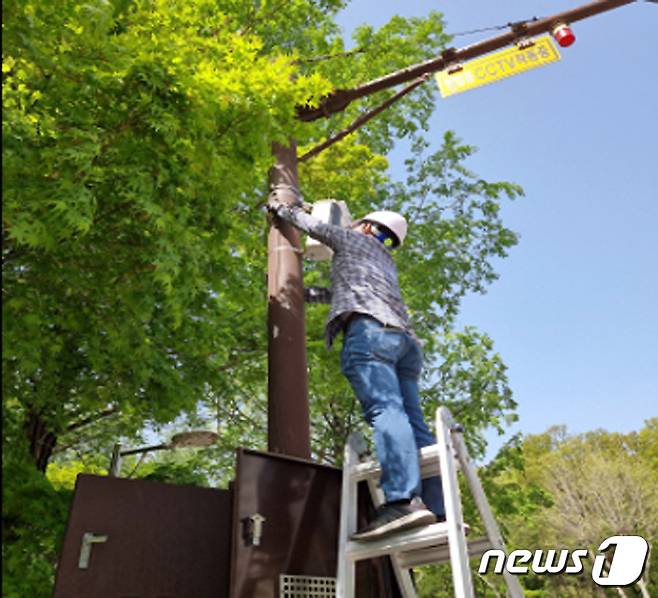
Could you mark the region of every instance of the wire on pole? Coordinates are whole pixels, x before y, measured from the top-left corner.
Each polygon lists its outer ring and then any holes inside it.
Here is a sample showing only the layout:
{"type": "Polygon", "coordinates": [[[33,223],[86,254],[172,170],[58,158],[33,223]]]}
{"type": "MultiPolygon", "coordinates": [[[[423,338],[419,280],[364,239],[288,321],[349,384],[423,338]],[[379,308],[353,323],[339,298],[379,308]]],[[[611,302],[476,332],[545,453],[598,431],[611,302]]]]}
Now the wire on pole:
{"type": "Polygon", "coordinates": [[[520,23],[527,23],[539,21],[541,17],[533,16],[535,17],[514,22],[509,22],[504,24],[476,29],[454,33],[447,33],[451,37],[456,37],[491,31],[502,30],[512,28],[520,23]]]}

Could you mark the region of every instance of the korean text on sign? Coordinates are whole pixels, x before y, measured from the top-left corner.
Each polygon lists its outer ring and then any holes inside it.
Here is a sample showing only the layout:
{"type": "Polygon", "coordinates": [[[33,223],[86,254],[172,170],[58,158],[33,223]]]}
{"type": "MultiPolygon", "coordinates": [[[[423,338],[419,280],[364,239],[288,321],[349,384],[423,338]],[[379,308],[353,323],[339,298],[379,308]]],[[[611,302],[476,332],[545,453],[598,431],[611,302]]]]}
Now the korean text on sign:
{"type": "Polygon", "coordinates": [[[445,97],[500,80],[520,73],[538,67],[560,60],[560,53],[549,35],[533,39],[534,44],[523,49],[515,47],[508,48],[465,63],[460,70],[446,69],[436,74],[437,82],[442,96],[445,97]],[[450,74],[448,70],[454,70],[450,74]]]}

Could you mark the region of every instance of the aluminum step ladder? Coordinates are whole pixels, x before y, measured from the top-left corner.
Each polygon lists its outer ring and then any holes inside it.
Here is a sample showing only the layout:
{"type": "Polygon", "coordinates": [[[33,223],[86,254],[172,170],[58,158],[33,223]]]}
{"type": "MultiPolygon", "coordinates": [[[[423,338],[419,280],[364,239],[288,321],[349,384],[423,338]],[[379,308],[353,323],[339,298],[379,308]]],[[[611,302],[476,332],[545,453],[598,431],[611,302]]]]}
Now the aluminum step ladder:
{"type": "MultiPolygon", "coordinates": [[[[366,479],[375,507],[384,502],[384,496],[377,483],[382,471],[377,461],[363,460],[366,450],[364,438],[357,432],[351,435],[345,448],[342,485],[336,598],[355,598],[355,569],[357,561],[389,555],[403,598],[416,598],[416,593],[409,569],[413,567],[450,561],[456,598],[475,598],[469,562],[470,556],[480,556],[491,548],[505,550],[500,530],[495,520],[474,467],[470,460],[461,434],[462,428],[454,423],[448,409],[441,407],[436,412],[436,428],[437,444],[425,447],[418,452],[422,479],[441,473],[447,521],[405,531],[374,541],[354,541],[349,539],[357,527],[357,483],[366,479]],[[463,473],[486,529],[486,537],[467,540],[468,526],[464,524],[457,475],[458,468],[463,473]]],[[[505,571],[504,575],[509,598],[522,598],[523,593],[517,578],[505,571]]]]}

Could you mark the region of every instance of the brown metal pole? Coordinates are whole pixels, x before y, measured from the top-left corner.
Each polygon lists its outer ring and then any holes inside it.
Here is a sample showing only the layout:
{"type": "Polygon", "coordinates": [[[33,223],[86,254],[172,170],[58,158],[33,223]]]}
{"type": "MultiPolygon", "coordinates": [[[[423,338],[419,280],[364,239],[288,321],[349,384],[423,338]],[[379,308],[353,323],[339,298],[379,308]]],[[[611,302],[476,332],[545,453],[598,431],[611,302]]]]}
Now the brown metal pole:
{"type": "Polygon", "coordinates": [[[502,48],[516,41],[520,38],[550,32],[554,26],[562,22],[571,23],[635,2],[637,0],[597,0],[588,4],[534,21],[518,24],[508,32],[459,49],[449,48],[438,57],[402,69],[348,90],[336,90],[323,99],[317,108],[298,107],[297,116],[300,120],[311,121],[343,110],[354,100],[414,79],[422,75],[439,71],[454,63],[463,62],[502,48]]]}
{"type": "MultiPolygon", "coordinates": [[[[292,225],[277,219],[271,223],[268,240],[268,451],[307,459],[311,457],[304,307],[300,234],[292,225]]],[[[292,203],[296,196],[294,190],[298,189],[296,144],[292,141],[288,147],[273,143],[273,153],[277,160],[270,172],[269,179],[270,189],[280,184],[279,198],[286,203],[292,203]]]]}

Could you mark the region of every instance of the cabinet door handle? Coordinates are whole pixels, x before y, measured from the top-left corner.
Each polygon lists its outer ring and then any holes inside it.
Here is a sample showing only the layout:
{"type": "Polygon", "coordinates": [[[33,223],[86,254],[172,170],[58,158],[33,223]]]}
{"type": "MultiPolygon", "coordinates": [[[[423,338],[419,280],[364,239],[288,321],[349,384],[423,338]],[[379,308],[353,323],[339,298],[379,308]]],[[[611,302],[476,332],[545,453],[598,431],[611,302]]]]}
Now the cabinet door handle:
{"type": "Polygon", "coordinates": [[[89,532],[85,532],[83,535],[82,540],[78,565],[79,569],[88,569],[93,544],[102,543],[106,542],[108,539],[108,535],[99,535],[89,532]]]}
{"type": "Polygon", "coordinates": [[[246,533],[248,545],[260,546],[263,530],[263,524],[267,519],[260,514],[256,513],[246,518],[247,529],[246,533]]]}

